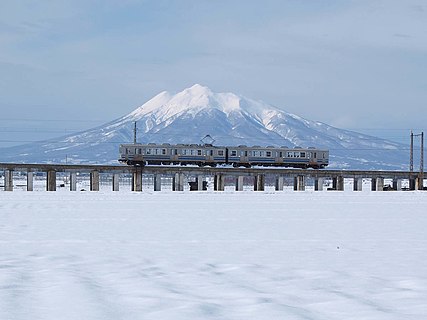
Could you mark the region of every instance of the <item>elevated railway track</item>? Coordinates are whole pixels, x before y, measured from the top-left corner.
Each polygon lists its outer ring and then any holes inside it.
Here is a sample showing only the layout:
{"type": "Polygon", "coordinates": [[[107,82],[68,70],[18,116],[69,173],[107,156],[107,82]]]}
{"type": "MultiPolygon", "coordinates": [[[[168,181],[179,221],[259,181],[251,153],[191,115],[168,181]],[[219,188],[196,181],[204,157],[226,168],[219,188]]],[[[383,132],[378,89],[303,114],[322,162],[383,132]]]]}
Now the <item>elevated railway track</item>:
{"type": "Polygon", "coordinates": [[[343,170],[276,168],[267,167],[243,168],[235,168],[230,166],[214,167],[182,166],[152,166],[138,167],[122,165],[58,164],[44,164],[0,163],[0,176],[3,171],[3,190],[12,191],[14,187],[14,174],[26,175],[26,184],[28,192],[34,190],[34,175],[41,173],[46,174],[46,191],[55,191],[57,186],[57,173],[69,176],[70,190],[75,192],[77,174],[88,174],[90,181],[90,190],[99,191],[99,180],[100,174],[111,175],[112,191],[119,191],[119,180],[122,175],[130,175],[132,179],[131,187],[133,191],[142,191],[142,177],[149,175],[153,177],[154,191],[160,191],[162,185],[161,181],[166,177],[172,178],[172,189],[176,191],[184,191],[184,182],[186,178],[194,190],[205,190],[206,177],[213,177],[214,185],[214,190],[220,191],[224,190],[225,178],[234,178],[236,191],[241,191],[246,177],[253,177],[254,191],[264,191],[266,178],[275,180],[275,187],[277,191],[283,190],[284,179],[293,179],[294,190],[304,190],[308,180],[313,181],[315,190],[322,190],[325,180],[331,180],[331,190],[344,190],[344,179],[354,179],[353,186],[353,191],[361,191],[363,179],[371,179],[371,188],[376,191],[385,190],[384,180],[388,179],[392,181],[389,189],[402,190],[402,181],[408,181],[409,190],[424,190],[425,173],[402,171],[370,170],[343,170]]]}

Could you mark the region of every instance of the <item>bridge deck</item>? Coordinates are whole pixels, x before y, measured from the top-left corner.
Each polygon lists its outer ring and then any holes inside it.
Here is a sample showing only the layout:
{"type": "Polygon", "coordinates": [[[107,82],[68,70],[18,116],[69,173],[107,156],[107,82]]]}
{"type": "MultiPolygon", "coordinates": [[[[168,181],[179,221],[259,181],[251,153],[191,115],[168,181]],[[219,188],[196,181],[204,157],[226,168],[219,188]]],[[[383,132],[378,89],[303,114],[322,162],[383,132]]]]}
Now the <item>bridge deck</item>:
{"type": "MultiPolygon", "coordinates": [[[[176,173],[213,175],[220,174],[234,176],[278,175],[287,176],[295,176],[300,175],[312,177],[320,177],[327,178],[339,176],[345,178],[353,178],[357,177],[370,178],[382,177],[385,178],[410,178],[419,176],[419,172],[378,170],[342,170],[320,169],[305,169],[261,167],[250,168],[218,167],[180,166],[153,166],[137,167],[122,165],[70,164],[40,164],[30,163],[26,164],[18,163],[0,163],[0,170],[44,172],[50,171],[63,172],[85,172],[98,171],[104,173],[131,173],[140,170],[145,174],[156,174],[171,175],[176,173]]],[[[425,172],[422,177],[426,177],[425,172]]]]}

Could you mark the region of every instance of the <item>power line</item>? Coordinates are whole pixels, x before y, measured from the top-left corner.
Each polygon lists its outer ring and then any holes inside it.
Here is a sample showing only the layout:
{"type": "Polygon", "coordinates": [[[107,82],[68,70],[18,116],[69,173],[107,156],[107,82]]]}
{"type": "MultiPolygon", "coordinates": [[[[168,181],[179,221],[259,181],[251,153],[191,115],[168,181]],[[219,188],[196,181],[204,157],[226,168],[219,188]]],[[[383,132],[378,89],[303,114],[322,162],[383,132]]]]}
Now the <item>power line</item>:
{"type": "Polygon", "coordinates": [[[0,121],[6,122],[7,121],[14,121],[19,122],[17,121],[28,122],[73,122],[92,123],[96,123],[101,122],[105,123],[113,121],[110,118],[109,120],[103,119],[93,119],[89,120],[83,119],[57,119],[59,118],[54,119],[50,119],[42,118],[44,119],[30,118],[32,119],[26,118],[1,118],[0,121]]]}

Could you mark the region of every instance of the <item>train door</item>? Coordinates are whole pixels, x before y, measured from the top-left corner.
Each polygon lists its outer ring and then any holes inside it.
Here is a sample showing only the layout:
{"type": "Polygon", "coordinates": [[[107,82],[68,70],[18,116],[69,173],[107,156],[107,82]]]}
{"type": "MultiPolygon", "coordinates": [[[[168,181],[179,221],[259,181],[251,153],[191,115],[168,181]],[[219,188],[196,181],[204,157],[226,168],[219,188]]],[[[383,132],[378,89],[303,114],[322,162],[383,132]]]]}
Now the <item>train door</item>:
{"type": "Polygon", "coordinates": [[[309,166],[312,167],[316,167],[317,161],[317,152],[311,151],[313,152],[309,152],[309,166]]]}
{"type": "Polygon", "coordinates": [[[214,161],[214,150],[212,149],[206,149],[205,152],[206,153],[205,156],[205,161],[209,163],[213,163],[214,161]]]}

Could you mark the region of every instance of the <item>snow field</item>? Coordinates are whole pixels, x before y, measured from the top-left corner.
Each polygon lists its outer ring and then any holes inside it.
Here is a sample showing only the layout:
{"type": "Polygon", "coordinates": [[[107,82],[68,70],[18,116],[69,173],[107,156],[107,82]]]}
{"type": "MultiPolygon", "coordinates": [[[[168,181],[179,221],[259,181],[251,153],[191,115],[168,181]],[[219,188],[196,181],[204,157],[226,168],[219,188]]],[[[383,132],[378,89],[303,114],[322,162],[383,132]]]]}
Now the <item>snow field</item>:
{"type": "Polygon", "coordinates": [[[427,194],[423,192],[271,192],[151,192],[135,193],[127,191],[113,192],[106,190],[99,192],[0,192],[0,319],[276,319],[424,319],[427,315],[427,238],[425,234],[427,194]]]}

